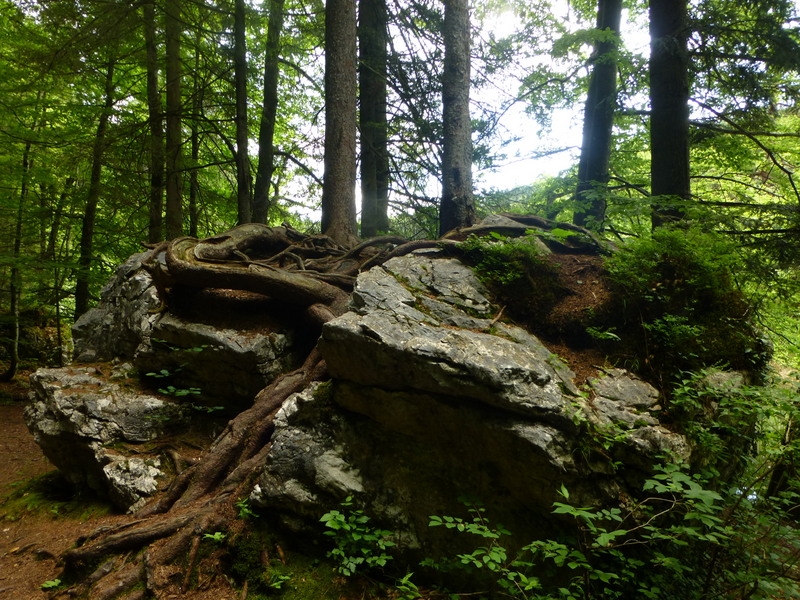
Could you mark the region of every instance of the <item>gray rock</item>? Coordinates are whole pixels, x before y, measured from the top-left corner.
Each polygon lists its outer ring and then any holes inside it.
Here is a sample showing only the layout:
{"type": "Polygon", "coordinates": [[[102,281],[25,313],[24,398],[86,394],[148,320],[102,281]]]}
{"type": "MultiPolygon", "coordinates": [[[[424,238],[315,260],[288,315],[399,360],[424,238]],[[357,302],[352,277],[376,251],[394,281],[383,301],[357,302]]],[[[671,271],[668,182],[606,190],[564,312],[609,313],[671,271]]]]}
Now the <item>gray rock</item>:
{"type": "Polygon", "coordinates": [[[208,404],[219,404],[229,409],[240,410],[252,404],[253,397],[278,375],[289,370],[298,361],[291,332],[267,331],[256,318],[248,329],[220,327],[193,321],[164,312],[156,320],[149,335],[140,345],[134,359],[134,364],[141,374],[168,371],[168,377],[152,381],[159,388],[168,384],[179,389],[198,388],[201,400],[208,404]]]}
{"type": "Polygon", "coordinates": [[[141,459],[137,457],[129,458],[122,456],[117,457],[107,452],[107,458],[111,461],[103,467],[103,472],[107,479],[108,494],[116,506],[120,507],[127,512],[134,512],[144,506],[148,497],[155,493],[158,489],[159,485],[158,479],[165,475],[160,469],[160,458],[141,459]]]}
{"type": "Polygon", "coordinates": [[[40,369],[31,375],[31,402],[24,412],[26,424],[47,458],[73,483],[87,486],[99,494],[110,497],[120,509],[127,510],[147,493],[154,492],[153,486],[128,475],[128,483],[132,485],[126,493],[122,491],[121,465],[112,466],[123,459],[116,458],[118,452],[110,453],[105,447],[121,443],[140,443],[156,439],[168,432],[177,430],[188,423],[186,409],[174,403],[142,393],[124,382],[115,383],[94,368],[84,367],[69,367],[58,369],[40,369]]]}
{"type": "Polygon", "coordinates": [[[360,276],[352,298],[352,311],[326,324],[319,345],[334,381],[297,395],[283,406],[276,420],[274,444],[251,500],[276,511],[288,527],[309,531],[318,528],[317,518],[347,496],[356,496],[377,521],[397,532],[407,549],[426,547],[426,553],[452,553],[447,541],[427,526],[431,514],[463,515],[462,493],[486,502],[491,516],[525,539],[545,535],[557,526],[550,512],[561,485],[568,487],[572,501],[588,506],[615,502],[625,481],[609,462],[623,456],[628,462],[620,468],[632,470],[626,478],[638,486],[665,451],[685,458],[689,450],[684,438],[657,424],[658,394],[654,388],[621,370],[610,370],[607,376],[592,383],[593,391],[588,399],[575,387],[571,371],[534,336],[520,328],[494,323],[475,314],[491,314],[491,304],[480,301],[483,292],[477,282],[447,260],[440,270],[437,258],[411,256],[393,260],[360,276]],[[602,431],[616,439],[613,458],[598,460],[587,450],[602,431]]]}
{"type": "Polygon", "coordinates": [[[101,299],[97,306],[84,313],[73,325],[74,353],[76,360],[80,362],[92,362],[107,361],[117,358],[132,358],[137,348],[148,335],[157,316],[153,311],[158,307],[160,303],[150,275],[140,267],[150,253],[140,253],[133,256],[117,269],[111,279],[101,292],[101,299]]]}

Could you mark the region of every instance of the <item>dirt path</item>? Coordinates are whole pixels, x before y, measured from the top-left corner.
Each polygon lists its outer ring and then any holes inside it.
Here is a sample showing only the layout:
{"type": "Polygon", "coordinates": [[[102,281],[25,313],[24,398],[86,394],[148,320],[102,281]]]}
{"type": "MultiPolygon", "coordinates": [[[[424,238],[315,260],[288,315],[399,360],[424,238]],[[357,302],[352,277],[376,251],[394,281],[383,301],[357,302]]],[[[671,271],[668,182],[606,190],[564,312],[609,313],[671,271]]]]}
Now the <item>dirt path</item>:
{"type": "Polygon", "coordinates": [[[41,588],[42,583],[55,579],[60,571],[56,559],[65,550],[73,545],[79,536],[95,529],[102,524],[123,518],[119,516],[97,516],[97,512],[84,515],[73,513],[61,515],[55,510],[60,503],[42,504],[35,493],[22,494],[22,490],[31,479],[54,472],[54,468],[44,456],[23,422],[24,402],[14,402],[10,404],[0,404],[0,600],[36,600],[50,597],[41,588]]]}

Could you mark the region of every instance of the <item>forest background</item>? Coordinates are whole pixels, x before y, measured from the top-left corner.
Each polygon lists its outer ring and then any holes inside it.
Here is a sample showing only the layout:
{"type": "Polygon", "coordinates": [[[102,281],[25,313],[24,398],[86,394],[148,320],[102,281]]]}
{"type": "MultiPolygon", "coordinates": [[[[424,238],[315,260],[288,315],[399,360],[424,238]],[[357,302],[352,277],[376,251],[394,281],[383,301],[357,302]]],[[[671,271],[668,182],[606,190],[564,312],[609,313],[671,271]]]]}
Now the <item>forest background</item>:
{"type": "Polygon", "coordinates": [[[724,0],[627,2],[618,0],[560,3],[487,0],[464,2],[362,0],[231,2],[4,1],[0,7],[0,130],[3,140],[0,162],[0,308],[6,377],[13,377],[19,363],[19,332],[45,321],[68,323],[91,307],[112,269],[146,243],[187,235],[203,238],[244,222],[287,223],[306,232],[324,232],[342,244],[381,233],[427,239],[493,211],[527,212],[596,229],[617,241],[649,235],[653,228],[682,220],[729,237],[741,266],[738,283],[773,311],[766,326],[787,349],[794,347],[795,286],[800,198],[793,173],[798,163],[800,36],[795,3],[761,0],[744,4],[724,0]],[[560,156],[560,173],[536,178],[533,169],[526,186],[473,190],[472,173],[487,173],[514,160],[522,142],[528,157],[560,156]],[[583,140],[578,163],[556,143],[565,114],[584,115],[583,140]]]}

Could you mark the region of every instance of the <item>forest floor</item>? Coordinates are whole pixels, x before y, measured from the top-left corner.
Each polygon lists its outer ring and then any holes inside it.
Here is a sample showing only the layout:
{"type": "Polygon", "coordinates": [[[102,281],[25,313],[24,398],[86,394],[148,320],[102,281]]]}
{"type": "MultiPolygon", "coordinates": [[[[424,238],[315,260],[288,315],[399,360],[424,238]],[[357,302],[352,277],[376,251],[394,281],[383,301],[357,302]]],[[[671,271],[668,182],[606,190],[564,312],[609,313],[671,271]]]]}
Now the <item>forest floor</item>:
{"type": "MultiPolygon", "coordinates": [[[[0,600],[40,600],[68,597],[56,590],[42,590],[42,584],[54,583],[60,572],[59,557],[82,537],[103,528],[121,524],[131,520],[131,516],[115,514],[102,502],[83,496],[75,496],[69,485],[45,457],[24,424],[23,413],[27,400],[28,373],[22,372],[12,383],[0,383],[0,600]]],[[[559,265],[559,281],[569,291],[548,316],[551,323],[575,321],[589,307],[601,305],[608,300],[610,294],[603,279],[601,258],[594,256],[555,255],[553,259],[559,265]]],[[[597,367],[604,363],[604,355],[587,348],[575,350],[566,339],[549,339],[548,343],[569,365],[576,375],[576,383],[580,384],[597,373],[597,367]]],[[[392,598],[391,590],[375,595],[378,590],[365,588],[364,583],[346,582],[333,576],[323,597],[344,600],[355,598],[392,598]]],[[[170,597],[192,600],[241,600],[248,592],[236,591],[226,580],[215,579],[202,591],[176,594],[170,597]]]]}

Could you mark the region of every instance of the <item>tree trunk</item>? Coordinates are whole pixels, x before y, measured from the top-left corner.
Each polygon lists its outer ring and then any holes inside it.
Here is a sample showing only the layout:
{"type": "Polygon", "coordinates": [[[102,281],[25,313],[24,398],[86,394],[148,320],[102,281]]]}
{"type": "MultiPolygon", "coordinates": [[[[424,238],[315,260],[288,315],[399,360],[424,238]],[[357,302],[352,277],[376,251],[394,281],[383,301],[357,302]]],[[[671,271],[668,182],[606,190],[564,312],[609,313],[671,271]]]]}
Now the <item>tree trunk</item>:
{"type": "Polygon", "coordinates": [[[594,63],[590,79],[584,115],[582,147],[578,171],[578,183],[576,193],[576,207],[573,219],[574,224],[597,230],[602,229],[606,208],[606,198],[612,138],[612,132],[617,92],[616,84],[618,40],[622,9],[622,0],[598,0],[597,30],[614,33],[614,40],[597,41],[594,51],[594,63]]]}
{"type": "Polygon", "coordinates": [[[252,214],[251,199],[251,180],[248,150],[249,140],[249,132],[247,108],[247,59],[246,36],[246,5],[245,0],[235,0],[234,33],[234,46],[233,53],[236,107],[236,153],[235,157],[237,177],[237,198],[238,224],[250,223],[252,214]]]}
{"type": "Polygon", "coordinates": [[[9,365],[0,378],[3,381],[11,381],[16,376],[19,366],[20,314],[20,305],[22,282],[22,270],[19,264],[21,257],[24,214],[24,209],[28,196],[30,172],[32,167],[32,161],[30,156],[32,144],[28,140],[23,151],[22,164],[22,176],[15,223],[12,256],[12,263],[9,286],[9,312],[12,319],[12,333],[9,348],[9,365]]]}
{"type": "Polygon", "coordinates": [[[102,163],[106,144],[106,133],[114,102],[114,75],[115,67],[114,62],[110,60],[106,72],[104,96],[104,104],[99,118],[93,145],[91,171],[87,199],[82,222],[78,267],[76,275],[75,302],[75,319],[87,311],[89,306],[91,271],[93,256],[93,246],[96,215],[101,192],[102,163]]]}
{"type": "Polygon", "coordinates": [[[181,89],[181,13],[180,0],[165,0],[166,70],[166,238],[171,239],[181,236],[183,231],[182,178],[181,89]]]}
{"type": "Polygon", "coordinates": [[[161,96],[159,86],[159,68],[155,13],[155,4],[152,0],[143,4],[144,35],[146,51],[147,94],[148,114],[150,137],[150,180],[148,242],[155,243],[163,239],[164,158],[163,110],[161,104],[161,96]]]}
{"type": "Polygon", "coordinates": [[[687,41],[688,35],[688,8],[686,0],[650,0],[650,33],[651,37],[650,82],[651,115],[650,119],[651,163],[652,224],[653,228],[685,218],[684,204],[690,197],[689,156],[689,112],[688,108],[689,88],[687,41]]]}
{"type": "Polygon", "coordinates": [[[265,64],[263,80],[263,100],[259,139],[258,166],[256,177],[253,202],[253,222],[266,223],[269,210],[269,193],[274,167],[274,137],[278,104],[279,62],[284,15],[284,0],[271,0],[267,35],[265,64]]]}
{"type": "Polygon", "coordinates": [[[470,20],[468,0],[445,0],[443,32],[445,53],[442,84],[443,130],[442,180],[443,188],[440,210],[440,236],[453,229],[472,225],[475,220],[475,209],[473,196],[471,171],[472,161],[471,125],[469,109],[470,77],[470,20]]]}
{"type": "Polygon", "coordinates": [[[388,141],[387,124],[387,10],[385,0],[360,0],[358,31],[360,58],[359,66],[360,98],[360,132],[361,218],[361,236],[367,238],[388,231],[388,178],[389,168],[387,146],[388,141]]]}
{"type": "MultiPolygon", "coordinates": [[[[189,236],[198,238],[198,225],[199,221],[198,202],[200,191],[198,176],[199,171],[197,167],[199,163],[200,141],[198,122],[202,109],[204,98],[204,87],[195,76],[193,80],[192,103],[192,118],[190,122],[190,153],[192,168],[189,172],[189,195],[188,199],[189,219],[189,236]]],[[[199,73],[201,62],[200,47],[201,37],[198,31],[195,41],[194,69],[195,73],[199,73]]]]}
{"type": "Polygon", "coordinates": [[[326,0],[325,37],[325,150],[321,224],[322,232],[344,247],[353,244],[357,238],[356,231],[355,187],[356,181],[356,119],[357,69],[356,0],[326,0]]]}

